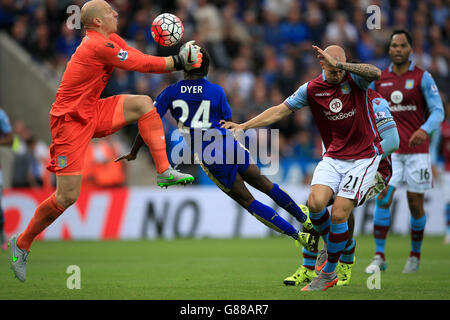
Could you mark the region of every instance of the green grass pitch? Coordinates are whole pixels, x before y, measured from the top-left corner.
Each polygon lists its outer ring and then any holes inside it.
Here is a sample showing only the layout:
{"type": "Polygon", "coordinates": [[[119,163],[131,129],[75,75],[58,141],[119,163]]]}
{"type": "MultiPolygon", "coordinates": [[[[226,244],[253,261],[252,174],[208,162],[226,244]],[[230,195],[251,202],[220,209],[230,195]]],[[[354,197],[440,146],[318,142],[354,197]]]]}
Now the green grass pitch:
{"type": "Polygon", "coordinates": [[[0,299],[121,299],[174,300],[243,300],[372,299],[450,299],[450,247],[442,244],[442,237],[426,237],[423,245],[421,267],[417,274],[405,275],[401,273],[410,249],[409,237],[389,235],[386,254],[388,261],[388,269],[381,273],[381,289],[369,290],[366,285],[368,276],[363,272],[374,253],[373,239],[369,236],[357,236],[356,261],[353,271],[351,285],[346,287],[335,287],[323,292],[301,292],[299,287],[285,287],[283,279],[293,273],[300,264],[299,249],[289,237],[273,237],[261,239],[194,239],[131,241],[111,241],[35,242],[29,257],[26,283],[15,280],[9,267],[9,251],[0,253],[0,299]],[[69,276],[66,272],[68,265],[78,265],[81,271],[81,289],[68,289],[66,283],[69,276]]]}

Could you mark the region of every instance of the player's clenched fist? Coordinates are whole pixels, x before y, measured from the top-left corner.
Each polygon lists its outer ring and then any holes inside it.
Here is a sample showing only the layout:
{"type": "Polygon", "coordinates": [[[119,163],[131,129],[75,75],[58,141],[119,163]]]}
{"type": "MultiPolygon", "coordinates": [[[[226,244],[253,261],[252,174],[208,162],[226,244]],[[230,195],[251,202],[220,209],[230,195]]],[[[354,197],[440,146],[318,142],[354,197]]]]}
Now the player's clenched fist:
{"type": "Polygon", "coordinates": [[[417,129],[412,135],[409,140],[409,144],[408,142],[409,147],[413,147],[424,144],[425,143],[428,136],[428,134],[422,129],[417,129]]]}

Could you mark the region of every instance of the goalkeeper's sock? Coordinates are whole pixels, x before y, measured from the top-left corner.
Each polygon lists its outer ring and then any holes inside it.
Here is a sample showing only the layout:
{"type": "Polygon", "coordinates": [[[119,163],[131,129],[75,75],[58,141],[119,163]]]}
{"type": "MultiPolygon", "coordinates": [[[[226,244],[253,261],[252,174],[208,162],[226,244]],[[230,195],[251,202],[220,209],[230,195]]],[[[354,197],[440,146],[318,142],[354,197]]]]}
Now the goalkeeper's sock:
{"type": "Polygon", "coordinates": [[[331,219],[327,207],[320,212],[314,212],[310,211],[310,219],[315,228],[320,234],[325,243],[328,243],[328,239],[329,235],[331,219]]]}
{"type": "Polygon", "coordinates": [[[318,250],[317,249],[314,251],[310,251],[303,247],[302,251],[303,259],[303,266],[306,268],[311,270],[315,270],[315,266],[316,260],[318,254],[318,250]]]}
{"type": "Polygon", "coordinates": [[[157,112],[156,108],[154,108],[142,116],[138,120],[138,126],[139,132],[146,145],[149,147],[152,157],[155,163],[156,169],[159,174],[165,171],[169,168],[169,162],[167,157],[166,148],[165,135],[163,127],[160,116],[157,112]]]}
{"type": "Polygon", "coordinates": [[[297,240],[299,231],[294,228],[290,223],[277,214],[277,212],[272,208],[256,200],[254,200],[247,209],[253,216],[272,229],[278,232],[288,235],[297,240]]]}
{"type": "Polygon", "coordinates": [[[25,231],[21,233],[17,240],[17,244],[20,249],[24,249],[27,251],[29,251],[34,238],[46,228],[63,213],[66,209],[57,203],[54,193],[52,195],[41,203],[36,210],[25,231]]]}
{"type": "Polygon", "coordinates": [[[287,211],[300,222],[302,223],[306,221],[307,217],[293,199],[289,195],[289,194],[282,189],[275,183],[272,189],[268,194],[278,205],[287,211]]]}

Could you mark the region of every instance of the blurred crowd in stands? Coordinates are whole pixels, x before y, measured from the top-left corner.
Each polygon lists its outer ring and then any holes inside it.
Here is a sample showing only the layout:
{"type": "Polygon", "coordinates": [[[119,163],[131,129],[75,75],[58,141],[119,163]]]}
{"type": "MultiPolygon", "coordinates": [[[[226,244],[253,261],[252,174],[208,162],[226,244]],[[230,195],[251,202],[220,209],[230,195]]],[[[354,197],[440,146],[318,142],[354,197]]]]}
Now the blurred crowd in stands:
{"type": "MultiPolygon", "coordinates": [[[[219,84],[225,89],[233,112],[233,120],[241,123],[269,107],[280,103],[303,83],[320,74],[320,66],[311,48],[311,43],[323,48],[330,44],[338,44],[345,48],[348,57],[373,64],[384,70],[390,63],[387,53],[389,37],[394,28],[409,29],[413,38],[413,58],[416,64],[432,73],[446,104],[448,100],[446,94],[450,92],[449,69],[450,47],[450,16],[449,1],[443,0],[414,1],[404,0],[316,0],[174,0],[164,1],[138,0],[134,1],[114,0],[109,2],[119,13],[119,34],[133,46],[146,53],[156,55],[177,54],[180,44],[170,48],[166,48],[156,45],[151,36],[150,25],[154,18],[162,12],[172,12],[184,22],[185,34],[183,41],[193,39],[210,53],[213,63],[209,77],[211,81],[219,84]],[[365,12],[369,5],[377,5],[381,11],[380,29],[369,30],[366,23],[370,14],[365,12]]],[[[66,24],[68,5],[82,6],[85,1],[43,0],[0,0],[0,28],[8,31],[14,39],[30,52],[34,59],[47,66],[57,78],[61,77],[66,63],[83,37],[83,30],[69,29],[66,24]]],[[[303,109],[273,126],[280,129],[280,149],[282,160],[288,163],[301,163],[305,183],[313,167],[308,165],[320,157],[321,145],[319,136],[308,109],[303,109]]],[[[154,99],[164,87],[182,78],[181,72],[168,75],[142,74],[116,69],[103,95],[108,96],[121,93],[146,94],[154,99]]],[[[129,135],[131,143],[137,129],[129,125],[125,131],[129,135]]],[[[166,130],[171,131],[176,125],[169,120],[165,120],[166,130]]],[[[33,148],[39,149],[39,143],[32,141],[33,148]]]]}

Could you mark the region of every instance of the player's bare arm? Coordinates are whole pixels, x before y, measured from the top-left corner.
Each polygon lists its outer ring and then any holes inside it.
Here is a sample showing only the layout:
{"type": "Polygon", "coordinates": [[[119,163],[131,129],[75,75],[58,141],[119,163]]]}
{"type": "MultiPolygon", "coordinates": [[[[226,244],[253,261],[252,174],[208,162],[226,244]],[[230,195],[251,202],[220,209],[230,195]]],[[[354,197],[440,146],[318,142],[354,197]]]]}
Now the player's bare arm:
{"type": "Polygon", "coordinates": [[[344,70],[353,73],[362,77],[368,81],[372,81],[380,79],[381,75],[381,70],[375,66],[370,64],[358,63],[348,63],[344,61],[340,61],[336,59],[331,55],[318,47],[313,45],[313,49],[317,52],[318,59],[326,63],[332,67],[344,70]]]}
{"type": "Polygon", "coordinates": [[[282,104],[272,107],[266,110],[257,116],[242,124],[238,125],[232,122],[228,121],[221,120],[222,126],[220,127],[233,130],[244,130],[257,127],[262,127],[270,125],[279,121],[286,116],[293,112],[283,103],[282,104]]]}
{"type": "Polygon", "coordinates": [[[375,66],[370,64],[362,64],[356,63],[358,64],[342,62],[337,61],[336,64],[336,68],[344,70],[358,75],[364,78],[368,81],[372,81],[380,79],[381,74],[381,70],[375,66]]]}
{"type": "Polygon", "coordinates": [[[140,134],[138,133],[133,144],[131,149],[129,153],[121,156],[113,161],[117,162],[123,160],[132,161],[136,159],[137,155],[138,152],[144,143],[144,142],[140,134]]]}

